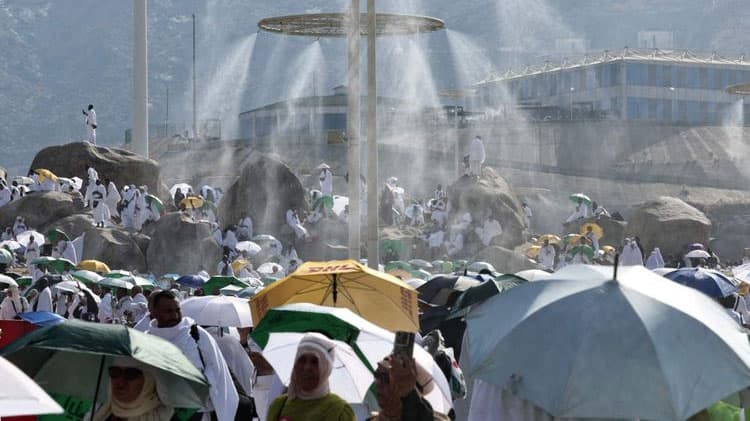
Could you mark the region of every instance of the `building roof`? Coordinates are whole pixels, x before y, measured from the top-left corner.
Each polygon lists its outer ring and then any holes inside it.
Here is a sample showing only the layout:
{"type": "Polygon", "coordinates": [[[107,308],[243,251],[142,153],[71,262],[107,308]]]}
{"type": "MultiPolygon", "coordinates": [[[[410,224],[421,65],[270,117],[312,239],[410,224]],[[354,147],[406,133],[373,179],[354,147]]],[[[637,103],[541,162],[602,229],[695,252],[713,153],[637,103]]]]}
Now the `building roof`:
{"type": "MultiPolygon", "coordinates": [[[[269,111],[278,109],[297,108],[328,107],[347,107],[347,94],[335,94],[326,96],[315,96],[295,98],[270,104],[264,106],[240,113],[240,116],[263,111],[269,111]]],[[[434,108],[402,99],[378,96],[378,106],[406,108],[414,108],[429,109],[434,108]]],[[[366,104],[366,96],[361,96],[361,103],[366,104]]]]}
{"type": "Polygon", "coordinates": [[[474,85],[479,86],[535,75],[579,68],[600,64],[622,61],[639,61],[662,62],[686,64],[704,64],[750,66],[750,61],[746,61],[744,55],[733,58],[723,57],[714,52],[709,54],[703,53],[694,53],[689,51],[663,50],[658,49],[644,50],[631,49],[626,47],[620,54],[605,51],[601,53],[589,54],[571,60],[565,59],[561,62],[555,63],[548,61],[540,65],[533,65],[520,69],[509,70],[503,73],[493,73],[487,78],[474,85]]]}

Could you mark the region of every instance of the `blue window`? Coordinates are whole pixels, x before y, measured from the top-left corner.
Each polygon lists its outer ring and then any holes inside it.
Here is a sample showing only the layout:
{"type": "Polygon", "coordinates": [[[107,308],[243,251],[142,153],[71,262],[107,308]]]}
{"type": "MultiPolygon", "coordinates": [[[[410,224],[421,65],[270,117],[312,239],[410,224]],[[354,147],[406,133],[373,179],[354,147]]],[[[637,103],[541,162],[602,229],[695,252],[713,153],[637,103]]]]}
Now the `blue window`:
{"type": "Polygon", "coordinates": [[[346,113],[327,113],[323,115],[323,130],[346,130],[346,113]]]}

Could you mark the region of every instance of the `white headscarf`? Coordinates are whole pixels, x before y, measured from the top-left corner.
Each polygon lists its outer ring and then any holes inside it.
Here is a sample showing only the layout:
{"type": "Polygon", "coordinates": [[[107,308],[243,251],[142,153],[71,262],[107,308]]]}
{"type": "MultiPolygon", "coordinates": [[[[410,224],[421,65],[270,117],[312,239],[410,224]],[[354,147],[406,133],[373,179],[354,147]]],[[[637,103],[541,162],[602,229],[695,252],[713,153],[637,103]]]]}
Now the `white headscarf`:
{"type": "Polygon", "coordinates": [[[294,371],[293,371],[288,391],[289,399],[312,400],[319,399],[325,396],[330,392],[329,379],[332,372],[335,356],[335,346],[333,342],[323,335],[318,333],[306,333],[298,345],[295,364],[303,354],[312,354],[316,356],[318,360],[319,382],[317,386],[311,391],[302,391],[296,384],[294,371]]]}
{"type": "Polygon", "coordinates": [[[154,378],[144,366],[131,359],[117,358],[112,365],[118,367],[130,367],[139,369],[144,374],[144,383],[140,393],[134,401],[126,403],[120,402],[113,396],[110,383],[108,396],[108,400],[97,412],[94,418],[95,421],[103,421],[112,416],[130,421],[167,421],[171,419],[174,413],[173,408],[168,407],[163,404],[160,399],[157,390],[157,384],[154,378]]]}

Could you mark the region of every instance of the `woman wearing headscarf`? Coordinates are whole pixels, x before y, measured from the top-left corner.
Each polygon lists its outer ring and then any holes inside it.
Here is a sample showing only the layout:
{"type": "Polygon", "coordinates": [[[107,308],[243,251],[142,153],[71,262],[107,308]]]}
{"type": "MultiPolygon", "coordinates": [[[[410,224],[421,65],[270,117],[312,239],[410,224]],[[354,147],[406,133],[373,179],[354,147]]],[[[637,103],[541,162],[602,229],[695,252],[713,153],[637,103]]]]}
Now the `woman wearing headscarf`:
{"type": "Polygon", "coordinates": [[[338,396],[330,392],[329,377],[332,372],[335,355],[334,343],[323,335],[316,333],[308,333],[303,337],[298,346],[293,370],[287,394],[282,395],[273,401],[269,409],[267,420],[271,421],[292,420],[319,421],[355,421],[355,416],[353,410],[345,401],[338,396]]]}
{"type": "Polygon", "coordinates": [[[157,388],[157,383],[154,377],[146,370],[135,362],[123,360],[116,361],[108,369],[110,381],[108,399],[96,413],[93,421],[167,421],[172,419],[174,415],[174,409],[164,404],[160,398],[157,388]]]}

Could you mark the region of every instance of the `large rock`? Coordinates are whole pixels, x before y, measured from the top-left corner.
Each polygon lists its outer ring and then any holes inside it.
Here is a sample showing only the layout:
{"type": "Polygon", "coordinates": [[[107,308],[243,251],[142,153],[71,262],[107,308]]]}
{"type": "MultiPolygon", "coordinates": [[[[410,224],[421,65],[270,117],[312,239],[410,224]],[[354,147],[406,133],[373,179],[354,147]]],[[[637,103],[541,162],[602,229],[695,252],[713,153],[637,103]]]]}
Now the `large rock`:
{"type": "Polygon", "coordinates": [[[87,180],[86,165],[89,164],[95,168],[102,180],[108,178],[116,184],[118,188],[131,184],[138,186],[144,185],[148,187],[150,193],[155,194],[164,199],[168,195],[160,180],[160,168],[158,162],[122,149],[95,146],[87,142],[75,142],[68,144],[48,147],[40,151],[35,157],[31,165],[31,170],[45,168],[62,177],[79,177],[85,181],[87,180]]]}
{"type": "Polygon", "coordinates": [[[305,191],[298,177],[276,155],[268,155],[255,152],[250,157],[241,170],[238,178],[227,190],[220,203],[218,212],[220,220],[225,224],[235,224],[240,218],[242,213],[246,211],[253,220],[255,233],[272,234],[277,234],[285,223],[285,213],[293,204],[300,209],[306,209],[305,191]]]}
{"type": "Polygon", "coordinates": [[[626,236],[638,236],[644,249],[644,254],[648,255],[654,247],[659,247],[666,260],[670,254],[676,257],[680,256],[686,251],[686,247],[694,242],[708,244],[712,224],[703,212],[677,198],[665,196],[656,200],[647,202],[637,207],[634,211],[626,228],[626,236]]]}
{"type": "Polygon", "coordinates": [[[532,269],[540,269],[541,267],[536,263],[530,260],[524,256],[513,251],[499,246],[491,246],[483,249],[474,257],[473,261],[484,261],[492,264],[499,273],[515,273],[523,270],[532,269]]]}
{"type": "Polygon", "coordinates": [[[32,193],[27,195],[0,208],[0,228],[5,227],[12,226],[17,215],[25,218],[27,226],[39,229],[53,222],[72,215],[84,212],[83,203],[80,197],[76,197],[65,193],[57,192],[45,192],[43,193],[32,193]]]}
{"type": "Polygon", "coordinates": [[[708,205],[696,205],[712,222],[710,247],[716,252],[723,262],[736,262],[742,260],[744,253],[744,249],[750,247],[750,194],[749,197],[740,200],[728,201],[721,201],[708,205]]]}
{"type": "Polygon", "coordinates": [[[123,230],[114,228],[100,229],[92,227],[85,232],[83,259],[94,259],[102,261],[108,264],[111,269],[121,269],[131,271],[135,270],[141,273],[145,273],[147,269],[146,259],[144,251],[140,248],[133,234],[123,230]]]}
{"type": "Polygon", "coordinates": [[[211,227],[206,223],[196,222],[186,215],[180,212],[176,212],[165,215],[150,228],[151,237],[146,254],[149,271],[157,275],[168,273],[190,274],[205,270],[210,273],[215,273],[217,265],[222,256],[222,249],[211,236],[211,227]]]}
{"type": "Polygon", "coordinates": [[[40,228],[40,232],[46,232],[49,230],[54,228],[59,229],[66,233],[71,239],[75,238],[88,231],[94,228],[95,226],[92,216],[89,214],[76,214],[61,219],[48,224],[40,228]]]}
{"type": "Polygon", "coordinates": [[[512,248],[524,242],[526,238],[526,228],[528,221],[522,209],[520,201],[509,184],[491,168],[484,166],[481,179],[464,176],[448,187],[448,195],[453,207],[454,214],[461,214],[467,211],[471,212],[472,219],[477,226],[483,219],[483,212],[489,208],[502,226],[503,234],[494,240],[493,244],[508,248],[512,248]]]}

